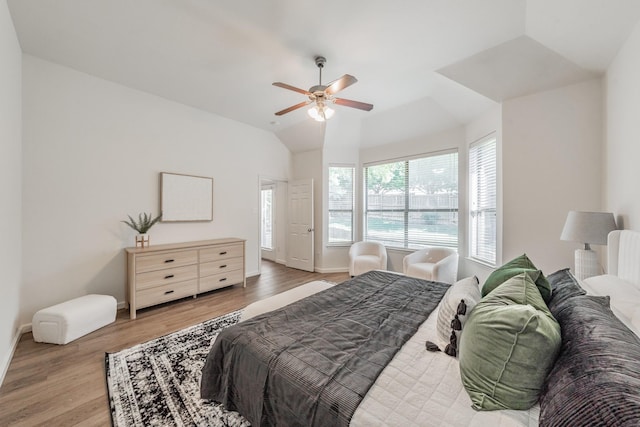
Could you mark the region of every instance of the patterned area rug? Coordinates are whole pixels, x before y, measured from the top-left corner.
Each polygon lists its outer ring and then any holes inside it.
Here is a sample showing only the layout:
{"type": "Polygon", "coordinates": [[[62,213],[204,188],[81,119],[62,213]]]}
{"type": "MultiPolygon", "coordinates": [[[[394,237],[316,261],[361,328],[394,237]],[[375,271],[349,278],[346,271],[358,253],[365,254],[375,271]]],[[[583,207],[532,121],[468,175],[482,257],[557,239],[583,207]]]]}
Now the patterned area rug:
{"type": "Polygon", "coordinates": [[[231,313],[121,351],[116,353],[107,353],[105,357],[106,374],[113,425],[117,427],[134,426],[250,426],[249,422],[236,412],[225,411],[221,405],[200,399],[199,387],[202,367],[214,339],[221,330],[238,322],[241,311],[236,311],[231,313]]]}

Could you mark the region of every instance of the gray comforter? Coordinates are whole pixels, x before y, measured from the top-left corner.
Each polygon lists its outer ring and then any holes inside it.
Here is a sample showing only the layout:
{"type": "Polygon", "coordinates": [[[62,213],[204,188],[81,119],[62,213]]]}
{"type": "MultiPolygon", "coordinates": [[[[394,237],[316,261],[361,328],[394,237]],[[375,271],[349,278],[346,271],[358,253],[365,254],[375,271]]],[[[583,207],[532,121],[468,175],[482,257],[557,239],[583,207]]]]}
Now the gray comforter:
{"type": "Polygon", "coordinates": [[[384,272],[373,271],[277,310],[253,318],[228,328],[218,336],[208,356],[202,372],[201,397],[223,403],[229,410],[237,410],[254,425],[307,426],[346,426],[359,404],[382,370],[438,304],[449,285],[412,278],[384,272]]]}

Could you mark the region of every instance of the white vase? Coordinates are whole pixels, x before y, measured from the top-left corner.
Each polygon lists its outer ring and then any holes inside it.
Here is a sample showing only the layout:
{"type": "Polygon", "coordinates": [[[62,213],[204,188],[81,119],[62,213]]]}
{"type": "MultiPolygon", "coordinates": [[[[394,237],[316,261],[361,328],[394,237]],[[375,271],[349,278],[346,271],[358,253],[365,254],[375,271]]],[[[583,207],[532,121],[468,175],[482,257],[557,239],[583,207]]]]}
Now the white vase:
{"type": "Polygon", "coordinates": [[[145,233],[144,234],[140,234],[136,235],[136,247],[142,247],[140,248],[148,247],[149,245],[149,234],[145,233]]]}

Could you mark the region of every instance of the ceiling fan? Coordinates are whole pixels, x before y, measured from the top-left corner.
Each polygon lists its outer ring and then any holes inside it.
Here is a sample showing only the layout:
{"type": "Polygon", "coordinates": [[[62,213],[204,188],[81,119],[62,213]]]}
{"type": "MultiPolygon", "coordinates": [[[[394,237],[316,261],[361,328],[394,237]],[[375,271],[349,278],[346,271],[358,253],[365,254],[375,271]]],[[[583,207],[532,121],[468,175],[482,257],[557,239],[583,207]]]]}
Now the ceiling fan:
{"type": "Polygon", "coordinates": [[[329,119],[334,115],[334,110],[327,106],[328,103],[334,103],[340,105],[359,109],[369,111],[373,108],[372,104],[335,97],[334,94],[357,82],[357,79],[353,76],[346,74],[334,81],[326,85],[322,85],[322,69],[326,61],[325,57],[319,56],[315,56],[315,62],[319,70],[319,84],[311,87],[308,91],[280,82],[274,82],[273,85],[279,87],[294,91],[308,96],[309,100],[300,103],[275,113],[275,115],[280,116],[303,107],[310,104],[315,103],[313,107],[308,110],[308,114],[317,121],[324,121],[329,119]]]}

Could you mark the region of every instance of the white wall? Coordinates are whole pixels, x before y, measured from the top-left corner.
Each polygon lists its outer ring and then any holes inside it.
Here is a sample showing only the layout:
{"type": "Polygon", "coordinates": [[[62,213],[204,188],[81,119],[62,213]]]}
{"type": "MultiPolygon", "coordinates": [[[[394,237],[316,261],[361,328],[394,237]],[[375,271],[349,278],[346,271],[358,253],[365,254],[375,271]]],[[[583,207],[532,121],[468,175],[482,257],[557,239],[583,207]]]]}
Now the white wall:
{"type": "Polygon", "coordinates": [[[290,177],[291,153],[270,133],[236,122],[97,78],[29,56],[23,55],[24,98],[24,135],[23,276],[21,321],[26,324],[37,309],[88,293],[112,294],[120,301],[125,300],[125,256],[122,248],[133,245],[135,232],[120,222],[126,215],[159,211],[159,175],[162,171],[214,177],[214,220],[206,223],[159,223],[150,230],[151,244],[207,239],[231,236],[247,239],[247,274],[256,274],[259,267],[259,176],[290,177]]]}
{"type": "MultiPolygon", "coordinates": [[[[434,135],[427,135],[401,142],[364,149],[360,151],[360,167],[368,163],[399,158],[451,149],[457,149],[459,154],[459,160],[461,165],[466,164],[464,153],[465,147],[465,128],[459,127],[434,135]]],[[[402,262],[403,257],[413,251],[405,250],[388,249],[388,269],[392,271],[402,272],[403,267],[402,262]]],[[[466,194],[464,183],[464,167],[459,167],[459,187],[462,194],[466,194]]],[[[463,209],[467,198],[461,197],[459,203],[459,209],[463,209]]],[[[359,200],[362,200],[362,194],[358,193],[359,200]]],[[[464,220],[460,215],[460,221],[464,220]]],[[[459,227],[459,235],[462,234],[459,227]]]]}
{"type": "Polygon", "coordinates": [[[503,102],[502,114],[503,230],[503,261],[507,261],[525,252],[546,275],[561,268],[574,266],[573,251],[581,246],[577,243],[559,241],[568,210],[597,211],[601,209],[601,201],[603,118],[603,100],[601,78],[503,102]]]}
{"type": "Polygon", "coordinates": [[[0,384],[2,383],[18,338],[21,273],[22,258],[21,253],[22,193],[21,112],[21,51],[6,2],[2,1],[0,5],[0,95],[0,192],[2,199],[0,206],[0,268],[2,275],[0,286],[2,293],[0,300],[0,384]]]}
{"type": "Polygon", "coordinates": [[[604,196],[606,210],[614,213],[617,217],[619,228],[640,230],[640,192],[638,188],[640,181],[640,168],[638,164],[640,157],[640,78],[640,23],[639,23],[621,49],[606,73],[606,130],[604,196]]]}

